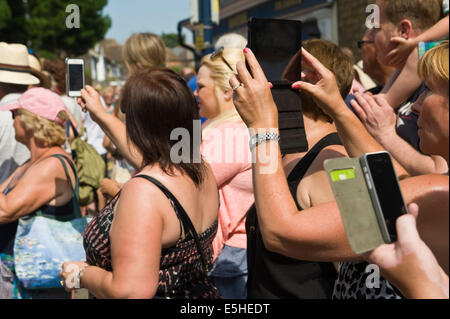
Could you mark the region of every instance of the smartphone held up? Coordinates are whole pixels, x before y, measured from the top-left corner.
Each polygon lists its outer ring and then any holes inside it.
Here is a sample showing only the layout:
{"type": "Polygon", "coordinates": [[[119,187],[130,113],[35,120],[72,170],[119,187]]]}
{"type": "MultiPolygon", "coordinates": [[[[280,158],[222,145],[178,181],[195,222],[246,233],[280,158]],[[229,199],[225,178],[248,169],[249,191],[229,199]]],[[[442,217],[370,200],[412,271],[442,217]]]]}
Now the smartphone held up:
{"type": "Polygon", "coordinates": [[[81,90],[85,87],[84,64],[84,60],[80,59],[73,59],[67,58],[66,61],[67,70],[66,73],[66,79],[67,95],[70,97],[81,97],[81,90]]]}
{"type": "Polygon", "coordinates": [[[360,254],[370,251],[383,244],[397,242],[396,221],[399,217],[408,212],[401,191],[398,179],[393,166],[391,157],[388,152],[378,152],[363,155],[359,158],[340,158],[325,161],[324,166],[329,178],[330,184],[336,200],[350,245],[355,253],[360,254]]]}

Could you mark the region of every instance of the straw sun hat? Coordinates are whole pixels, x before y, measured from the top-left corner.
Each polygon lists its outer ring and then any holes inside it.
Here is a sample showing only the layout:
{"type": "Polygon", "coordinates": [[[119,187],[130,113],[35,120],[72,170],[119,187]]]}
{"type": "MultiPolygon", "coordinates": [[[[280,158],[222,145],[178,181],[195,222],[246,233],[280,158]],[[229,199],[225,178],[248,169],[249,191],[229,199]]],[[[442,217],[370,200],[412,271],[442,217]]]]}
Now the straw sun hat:
{"type": "Polygon", "coordinates": [[[9,44],[4,42],[0,42],[0,82],[12,84],[27,85],[36,85],[40,83],[39,79],[31,74],[31,69],[29,65],[28,51],[26,46],[21,44],[9,44]]]}

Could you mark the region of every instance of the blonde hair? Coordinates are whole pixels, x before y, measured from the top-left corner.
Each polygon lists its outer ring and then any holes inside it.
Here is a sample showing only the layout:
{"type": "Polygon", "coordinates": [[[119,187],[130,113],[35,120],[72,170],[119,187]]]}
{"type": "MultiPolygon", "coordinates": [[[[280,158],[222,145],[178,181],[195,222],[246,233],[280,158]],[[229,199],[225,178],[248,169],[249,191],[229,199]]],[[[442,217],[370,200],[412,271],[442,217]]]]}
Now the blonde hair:
{"type": "Polygon", "coordinates": [[[110,86],[109,86],[105,88],[104,87],[101,91],[100,89],[101,93],[101,95],[104,96],[107,94],[111,94],[114,95],[115,93],[114,88],[110,86]]]}
{"type": "Polygon", "coordinates": [[[439,81],[449,82],[449,41],[447,40],[441,44],[429,50],[425,54],[419,62],[418,69],[418,73],[421,79],[425,82],[430,76],[439,81]]]}
{"type": "Polygon", "coordinates": [[[228,48],[239,48],[243,50],[247,45],[248,43],[247,39],[241,35],[236,33],[227,33],[229,34],[222,35],[217,41],[214,47],[216,51],[217,50],[221,47],[228,48]]]}
{"type": "MultiPolygon", "coordinates": [[[[20,119],[23,124],[27,130],[31,130],[36,140],[37,140],[44,144],[46,147],[61,146],[66,142],[66,138],[65,131],[64,127],[57,123],[41,117],[34,114],[28,111],[23,109],[19,109],[20,119]]],[[[61,111],[58,116],[61,120],[66,121],[70,118],[65,111],[61,111]]]]}
{"type": "Polygon", "coordinates": [[[152,33],[135,33],[127,40],[123,48],[123,51],[125,63],[128,69],[133,72],[140,68],[147,68],[164,67],[166,62],[166,47],[162,39],[158,36],[152,33]]]}
{"type": "Polygon", "coordinates": [[[245,61],[245,57],[242,50],[237,48],[226,48],[213,59],[211,54],[205,56],[201,61],[202,65],[207,67],[211,72],[211,76],[214,81],[215,87],[215,95],[221,109],[221,113],[215,118],[210,120],[208,124],[202,132],[206,134],[208,130],[226,122],[237,121],[242,121],[236,109],[234,107],[232,110],[222,111],[222,103],[218,98],[221,90],[227,91],[232,89],[229,83],[229,79],[234,75],[237,74],[236,66],[239,61],[245,61]],[[231,70],[223,60],[224,58],[233,70],[231,70]]]}

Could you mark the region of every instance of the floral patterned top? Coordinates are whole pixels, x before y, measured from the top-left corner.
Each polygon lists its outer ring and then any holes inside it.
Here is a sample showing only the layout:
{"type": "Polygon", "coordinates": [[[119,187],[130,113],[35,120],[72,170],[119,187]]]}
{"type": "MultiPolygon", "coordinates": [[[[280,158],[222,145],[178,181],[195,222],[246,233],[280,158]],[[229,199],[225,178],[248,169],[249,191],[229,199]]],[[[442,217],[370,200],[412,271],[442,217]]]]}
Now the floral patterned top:
{"type": "MultiPolygon", "coordinates": [[[[180,238],[174,246],[166,249],[162,249],[161,256],[158,287],[155,298],[182,298],[186,299],[209,298],[220,298],[220,294],[207,275],[207,270],[212,264],[212,242],[216,234],[218,225],[216,221],[204,232],[198,236],[201,251],[199,251],[194,235],[189,231],[190,227],[183,220],[187,214],[173,195],[163,186],[147,176],[142,175],[138,176],[147,179],[159,187],[169,199],[174,210],[186,235],[184,239],[180,238]]],[[[111,244],[109,234],[114,214],[114,208],[120,196],[120,192],[87,226],[84,236],[84,245],[88,264],[100,267],[108,271],[112,271],[111,256],[111,244]]]]}

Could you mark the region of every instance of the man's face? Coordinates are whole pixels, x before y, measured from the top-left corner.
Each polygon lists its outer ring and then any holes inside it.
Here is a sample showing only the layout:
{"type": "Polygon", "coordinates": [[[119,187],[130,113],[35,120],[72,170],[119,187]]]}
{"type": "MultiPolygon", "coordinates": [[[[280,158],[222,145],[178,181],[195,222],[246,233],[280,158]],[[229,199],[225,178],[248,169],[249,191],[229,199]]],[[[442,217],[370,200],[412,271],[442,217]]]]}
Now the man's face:
{"type": "Polygon", "coordinates": [[[369,32],[366,32],[366,33],[362,39],[363,43],[361,48],[361,52],[363,63],[363,71],[373,77],[372,75],[379,64],[377,63],[376,56],[376,52],[375,47],[373,42],[374,40],[373,34],[375,29],[374,29],[369,32]]]}
{"type": "Polygon", "coordinates": [[[383,5],[380,1],[377,1],[377,4],[380,8],[380,28],[374,30],[374,38],[376,53],[376,57],[379,63],[383,65],[389,65],[386,60],[387,54],[396,47],[396,44],[391,43],[391,38],[400,35],[397,27],[392,22],[387,19],[383,5]]]}

